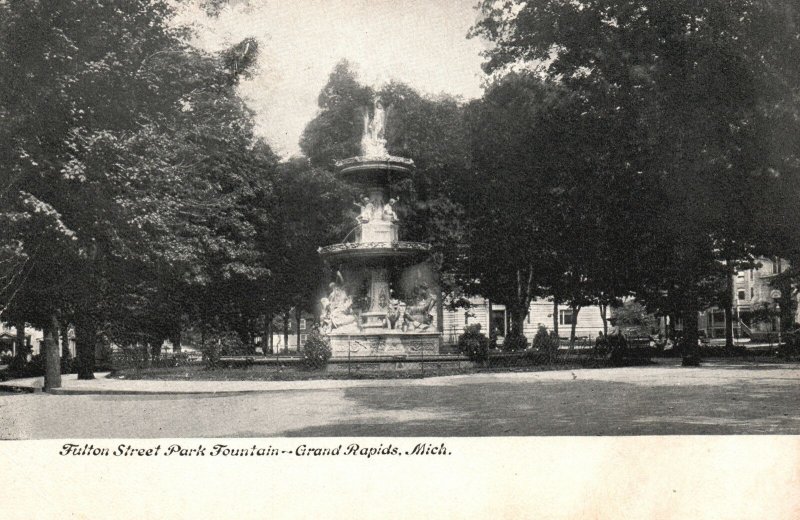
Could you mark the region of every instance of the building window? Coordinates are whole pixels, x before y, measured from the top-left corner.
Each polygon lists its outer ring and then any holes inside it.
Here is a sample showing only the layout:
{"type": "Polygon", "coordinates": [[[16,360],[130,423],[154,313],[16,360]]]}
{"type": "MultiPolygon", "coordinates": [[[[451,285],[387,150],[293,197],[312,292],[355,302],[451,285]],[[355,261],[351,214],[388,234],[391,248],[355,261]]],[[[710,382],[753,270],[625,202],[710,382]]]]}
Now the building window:
{"type": "Polygon", "coordinates": [[[738,290],[738,300],[745,300],[745,292],[744,290],[740,290],[739,292],[738,290]]]}
{"type": "Polygon", "coordinates": [[[745,279],[745,273],[743,272],[738,272],[737,275],[737,280],[740,281],[744,281],[745,279]]]}
{"type": "Polygon", "coordinates": [[[559,310],[559,325],[572,325],[574,320],[573,312],[572,309],[559,310]]]}
{"type": "Polygon", "coordinates": [[[307,339],[307,335],[305,334],[301,334],[301,343],[305,343],[307,339]]]}
{"type": "Polygon", "coordinates": [[[754,297],[754,288],[751,287],[750,290],[750,298],[753,299],[754,297]]]}
{"type": "Polygon", "coordinates": [[[750,276],[750,280],[753,281],[754,279],[754,269],[751,268],[749,271],[750,276]]]}
{"type": "Polygon", "coordinates": [[[300,322],[300,330],[306,330],[306,321],[305,319],[301,319],[300,322]]]}

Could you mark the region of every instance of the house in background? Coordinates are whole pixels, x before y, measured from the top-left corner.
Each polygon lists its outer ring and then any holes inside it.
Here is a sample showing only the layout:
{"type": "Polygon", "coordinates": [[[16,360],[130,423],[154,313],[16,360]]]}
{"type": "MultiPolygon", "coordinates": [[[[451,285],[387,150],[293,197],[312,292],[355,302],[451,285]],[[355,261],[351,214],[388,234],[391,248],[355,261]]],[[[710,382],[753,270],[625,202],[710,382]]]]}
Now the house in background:
{"type": "MultiPolygon", "coordinates": [[[[16,354],[21,346],[17,344],[17,331],[16,327],[8,326],[4,324],[0,324],[0,354],[16,354]]],[[[34,355],[41,352],[43,337],[42,331],[31,327],[25,326],[25,345],[34,355]]]]}
{"type": "MultiPolygon", "coordinates": [[[[734,337],[739,338],[765,339],[777,332],[779,328],[778,317],[774,314],[775,290],[771,281],[789,267],[788,261],[778,258],[758,258],[759,267],[737,272],[733,280],[733,325],[734,337]]],[[[698,326],[711,339],[725,338],[725,317],[724,310],[713,307],[701,313],[698,326]]],[[[800,304],[795,317],[795,322],[800,322],[800,304]]]]}
{"type": "MultiPolygon", "coordinates": [[[[269,354],[294,352],[296,353],[301,350],[307,339],[313,325],[316,321],[314,314],[304,311],[301,312],[298,320],[296,313],[293,309],[287,316],[285,321],[283,315],[276,315],[271,322],[270,333],[267,337],[268,343],[266,347],[269,354]]],[[[256,336],[254,339],[255,345],[263,351],[263,344],[264,336],[256,336]]]]}
{"type": "MultiPolygon", "coordinates": [[[[759,258],[760,267],[736,273],[733,280],[733,295],[734,337],[762,341],[775,337],[779,327],[778,318],[774,314],[774,290],[771,282],[789,266],[788,261],[778,258],[759,258]]],[[[570,306],[561,305],[554,309],[552,300],[540,299],[532,302],[524,324],[524,333],[529,341],[534,337],[540,324],[545,326],[549,331],[553,329],[553,313],[558,312],[559,336],[567,339],[570,335],[572,323],[576,322],[576,338],[594,339],[604,330],[599,306],[589,306],[581,308],[576,319],[570,306]]],[[[509,326],[509,317],[505,305],[494,303],[482,297],[471,297],[468,308],[450,310],[445,306],[443,321],[443,342],[446,346],[455,344],[467,325],[480,324],[482,332],[488,336],[495,329],[498,335],[498,343],[502,343],[509,326]]],[[[725,336],[725,321],[724,310],[714,307],[701,311],[698,317],[698,328],[709,338],[722,340],[725,336]]],[[[664,317],[658,321],[661,332],[666,331],[667,321],[664,317]]],[[[800,324],[800,304],[794,320],[800,324]]],[[[676,330],[682,329],[679,323],[676,330]]]]}
{"type": "MultiPolygon", "coordinates": [[[[572,325],[575,321],[577,338],[595,339],[604,329],[599,306],[589,306],[581,308],[576,317],[570,307],[565,305],[554,306],[552,300],[538,299],[531,303],[523,328],[524,335],[530,340],[534,337],[540,325],[544,325],[548,330],[553,330],[554,312],[558,312],[559,336],[570,337],[572,325]]],[[[445,308],[443,315],[443,342],[446,346],[455,344],[467,325],[480,324],[482,332],[489,336],[492,330],[497,331],[498,343],[502,342],[509,328],[510,317],[505,305],[493,303],[483,297],[471,297],[469,301],[469,307],[452,310],[445,308]]]]}

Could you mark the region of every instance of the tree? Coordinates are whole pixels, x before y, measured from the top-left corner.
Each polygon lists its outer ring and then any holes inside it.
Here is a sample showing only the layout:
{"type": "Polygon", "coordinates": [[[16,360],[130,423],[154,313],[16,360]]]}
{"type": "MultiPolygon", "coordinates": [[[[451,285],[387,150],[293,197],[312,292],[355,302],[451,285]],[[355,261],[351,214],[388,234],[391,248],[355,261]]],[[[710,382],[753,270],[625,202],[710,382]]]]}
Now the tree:
{"type": "Polygon", "coordinates": [[[334,161],[360,155],[360,142],[363,130],[363,116],[368,107],[372,106],[374,93],[371,88],[360,85],[349,61],[343,60],[336,65],[318,98],[319,113],[306,127],[300,141],[300,147],[313,166],[332,168],[334,161]]]}
{"type": "Polygon", "coordinates": [[[462,190],[456,195],[465,208],[469,226],[467,238],[469,259],[463,282],[470,292],[482,294],[491,300],[505,302],[511,316],[511,335],[523,335],[523,323],[531,302],[551,280],[541,278],[542,273],[552,274],[558,271],[555,255],[558,245],[560,219],[553,200],[562,194],[561,181],[569,170],[569,161],[556,144],[561,134],[555,119],[556,107],[563,101],[556,87],[527,73],[507,77],[491,86],[483,98],[468,107],[467,119],[473,167],[461,176],[462,190]]]}
{"type": "MultiPolygon", "coordinates": [[[[646,5],[625,0],[576,3],[553,1],[539,2],[481,3],[482,16],[472,32],[496,43],[487,53],[487,71],[547,61],[545,73],[581,96],[616,130],[612,165],[617,172],[634,171],[661,184],[660,195],[666,203],[653,227],[659,231],[657,244],[645,257],[670,259],[663,264],[652,263],[640,282],[640,295],[658,301],[664,290],[684,320],[687,346],[696,347],[698,307],[711,298],[722,259],[730,266],[749,259],[760,231],[753,216],[766,209],[753,186],[772,184],[767,173],[788,156],[770,157],[770,108],[798,90],[794,69],[779,48],[797,48],[797,10],[788,2],[713,1],[703,2],[658,2],[646,5]],[[613,123],[627,120],[626,128],[613,123]]],[[[692,351],[686,361],[694,364],[697,355],[692,351]]]]}
{"type": "Polygon", "coordinates": [[[322,260],[317,251],[320,246],[340,241],[352,228],[349,212],[355,195],[353,189],[328,170],[312,166],[303,157],[282,164],[275,181],[275,196],[280,203],[273,207],[273,226],[265,230],[272,244],[277,242],[284,245],[279,249],[272,247],[270,265],[274,266],[271,280],[268,288],[269,300],[267,304],[269,319],[275,311],[288,311],[294,308],[298,315],[301,309],[315,309],[327,277],[322,260]]]}
{"type": "Polygon", "coordinates": [[[169,25],[172,8],[167,2],[141,0],[121,6],[64,1],[50,7],[34,1],[0,5],[0,59],[4,70],[0,108],[5,115],[0,131],[13,146],[3,149],[5,170],[3,217],[21,224],[4,230],[2,242],[14,265],[29,266],[15,278],[28,280],[13,290],[20,308],[40,308],[76,325],[80,378],[92,378],[95,346],[101,327],[114,338],[125,341],[144,334],[157,344],[165,333],[174,335],[184,312],[224,314],[232,300],[215,298],[234,285],[240,294],[262,282],[270,274],[254,241],[254,222],[266,214],[257,204],[271,188],[263,173],[275,170],[276,159],[265,145],[254,142],[251,113],[236,95],[234,86],[254,61],[255,41],[247,40],[218,55],[203,54],[186,45],[186,30],[169,25]],[[51,235],[31,232],[37,226],[50,228],[51,235]],[[168,326],[160,319],[164,310],[174,322],[168,326]]]}

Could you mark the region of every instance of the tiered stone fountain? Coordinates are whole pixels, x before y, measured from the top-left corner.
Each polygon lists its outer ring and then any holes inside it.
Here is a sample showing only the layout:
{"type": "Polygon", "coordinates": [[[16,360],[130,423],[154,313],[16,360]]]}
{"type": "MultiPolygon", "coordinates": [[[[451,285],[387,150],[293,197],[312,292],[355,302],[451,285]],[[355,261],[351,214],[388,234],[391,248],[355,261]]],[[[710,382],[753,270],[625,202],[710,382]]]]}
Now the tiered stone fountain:
{"type": "Polygon", "coordinates": [[[322,331],[329,337],[334,357],[393,356],[408,357],[438,354],[441,342],[439,275],[429,262],[430,244],[400,240],[400,224],[394,207],[398,201],[389,195],[391,181],[410,174],[414,167],[412,159],[391,156],[386,152],[384,133],[385,113],[380,101],[376,99],[372,118],[365,112],[362,155],[337,162],[339,175],[363,189],[356,226],[344,242],[319,248],[319,253],[336,274],[328,289],[328,293],[321,301],[321,315],[322,331]]]}

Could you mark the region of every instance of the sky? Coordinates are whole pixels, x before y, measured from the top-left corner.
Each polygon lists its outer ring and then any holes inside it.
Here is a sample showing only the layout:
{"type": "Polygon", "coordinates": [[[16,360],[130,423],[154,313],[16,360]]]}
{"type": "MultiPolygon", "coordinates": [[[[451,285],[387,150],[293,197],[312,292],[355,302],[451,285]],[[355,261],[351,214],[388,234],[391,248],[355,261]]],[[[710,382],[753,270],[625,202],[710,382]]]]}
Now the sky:
{"type": "Polygon", "coordinates": [[[253,0],[247,1],[237,0],[227,7],[215,18],[208,17],[198,6],[184,4],[176,22],[194,24],[197,33],[195,45],[208,51],[218,51],[247,37],[255,37],[259,42],[259,68],[254,77],[240,84],[240,94],[256,114],[256,131],[283,157],[299,154],[299,138],[305,126],[316,115],[318,95],[337,62],[345,58],[352,63],[362,83],[377,87],[391,80],[403,81],[425,94],[445,93],[471,99],[481,95],[484,76],[480,67],[482,60],[480,53],[487,45],[479,39],[467,39],[466,34],[477,18],[476,0],[253,0]]]}

